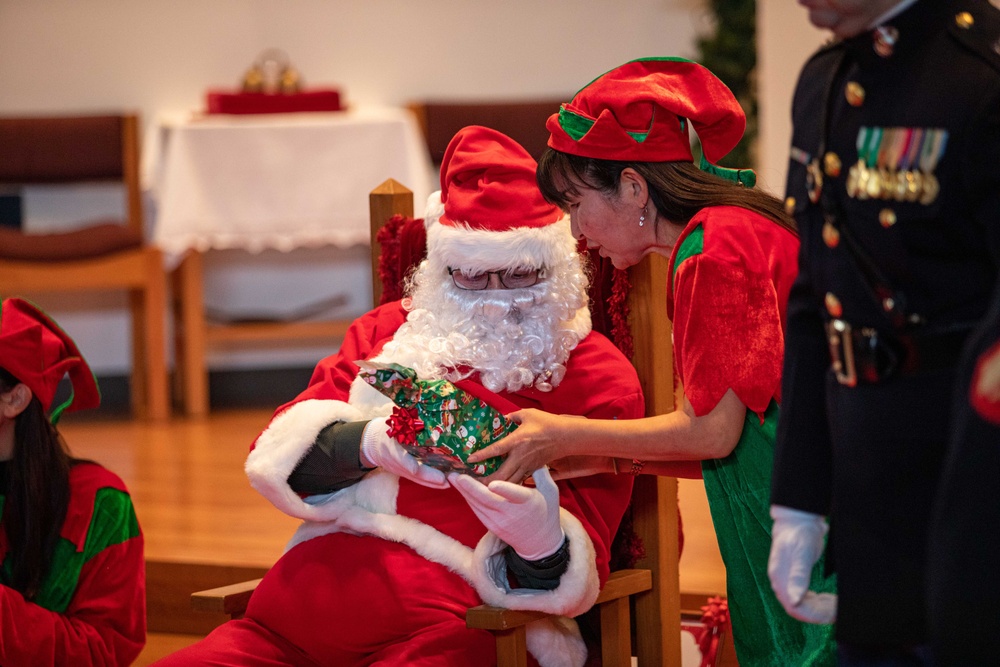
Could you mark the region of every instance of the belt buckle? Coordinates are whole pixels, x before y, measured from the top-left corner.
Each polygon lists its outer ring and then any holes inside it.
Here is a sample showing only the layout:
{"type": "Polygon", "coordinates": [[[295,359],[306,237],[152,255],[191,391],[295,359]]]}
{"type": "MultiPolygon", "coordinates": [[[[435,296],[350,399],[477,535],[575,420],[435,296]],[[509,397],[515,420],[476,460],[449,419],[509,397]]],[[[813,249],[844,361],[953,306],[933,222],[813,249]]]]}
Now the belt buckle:
{"type": "Polygon", "coordinates": [[[826,327],[831,358],[831,366],[837,380],[841,385],[852,387],[857,386],[857,376],[854,352],[852,329],[850,324],[840,319],[834,319],[827,323],[826,327]]]}

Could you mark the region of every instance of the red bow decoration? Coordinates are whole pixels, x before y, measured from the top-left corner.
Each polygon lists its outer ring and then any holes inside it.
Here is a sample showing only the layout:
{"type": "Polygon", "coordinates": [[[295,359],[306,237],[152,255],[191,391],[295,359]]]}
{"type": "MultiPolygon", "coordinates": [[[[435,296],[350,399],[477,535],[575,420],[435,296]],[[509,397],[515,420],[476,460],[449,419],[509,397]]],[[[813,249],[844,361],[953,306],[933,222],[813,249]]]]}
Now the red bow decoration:
{"type": "Polygon", "coordinates": [[[700,620],[703,626],[701,630],[695,634],[702,656],[701,667],[709,667],[715,664],[720,635],[730,627],[730,617],[726,598],[715,596],[708,598],[706,605],[700,608],[703,614],[700,620]]]}
{"type": "Polygon", "coordinates": [[[424,428],[424,422],[418,417],[418,411],[416,407],[406,408],[395,406],[390,417],[386,421],[388,427],[387,434],[395,439],[402,445],[414,445],[416,441],[416,434],[424,428]]]}

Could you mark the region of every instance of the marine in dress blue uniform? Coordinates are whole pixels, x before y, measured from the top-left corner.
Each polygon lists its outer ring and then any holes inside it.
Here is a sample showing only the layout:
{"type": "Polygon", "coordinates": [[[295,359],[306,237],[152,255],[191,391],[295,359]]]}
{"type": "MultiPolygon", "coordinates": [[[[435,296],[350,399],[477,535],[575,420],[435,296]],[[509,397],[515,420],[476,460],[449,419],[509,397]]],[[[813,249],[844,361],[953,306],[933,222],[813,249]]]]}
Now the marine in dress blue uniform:
{"type": "Polygon", "coordinates": [[[928,529],[949,435],[959,353],[986,312],[996,276],[995,254],[1000,223],[1000,12],[986,0],[920,0],[874,29],[823,47],[803,68],[794,98],[792,143],[786,205],[795,214],[801,234],[800,273],[791,292],[782,396],[771,503],[829,517],[828,561],[838,574],[837,638],[841,644],[866,648],[922,646],[929,640],[926,595],[928,529]]]}

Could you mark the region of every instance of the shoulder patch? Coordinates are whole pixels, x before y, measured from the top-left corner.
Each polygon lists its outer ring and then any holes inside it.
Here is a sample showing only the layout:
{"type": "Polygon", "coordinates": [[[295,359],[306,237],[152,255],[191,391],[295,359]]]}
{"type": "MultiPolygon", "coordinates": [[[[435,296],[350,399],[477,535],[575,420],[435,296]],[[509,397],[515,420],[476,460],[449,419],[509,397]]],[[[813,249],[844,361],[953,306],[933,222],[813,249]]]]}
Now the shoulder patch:
{"type": "Polygon", "coordinates": [[[949,32],[956,40],[978,55],[1000,73],[1000,0],[968,0],[956,4],[956,10],[949,20],[949,32]]]}

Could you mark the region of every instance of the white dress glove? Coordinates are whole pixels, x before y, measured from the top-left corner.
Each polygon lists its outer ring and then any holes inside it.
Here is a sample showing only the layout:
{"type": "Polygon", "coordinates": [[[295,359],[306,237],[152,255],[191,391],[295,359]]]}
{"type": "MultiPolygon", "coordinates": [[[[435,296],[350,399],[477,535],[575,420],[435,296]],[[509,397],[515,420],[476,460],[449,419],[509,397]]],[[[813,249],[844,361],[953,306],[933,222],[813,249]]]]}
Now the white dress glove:
{"type": "Polygon", "coordinates": [[[370,421],[364,430],[361,444],[360,461],[364,467],[380,467],[387,471],[431,488],[446,488],[448,484],[445,474],[437,469],[423,464],[410,454],[396,441],[387,434],[388,427],[385,418],[377,418],[370,421]]]}
{"type": "Polygon", "coordinates": [[[781,506],[774,505],[769,512],[774,520],[772,531],[772,542],[768,564],[768,575],[775,594],[789,615],[804,622],[819,624],[829,624],[834,622],[836,617],[837,595],[829,593],[818,593],[808,590],[812,570],[825,548],[824,539],[829,529],[823,516],[781,506]]]}
{"type": "Polygon", "coordinates": [[[470,476],[453,473],[448,476],[449,481],[464,497],[473,511],[487,528],[525,560],[532,561],[550,556],[560,548],[565,538],[559,519],[559,490],[545,466],[533,472],[535,487],[531,488],[504,481],[493,481],[487,486],[470,476]]]}

